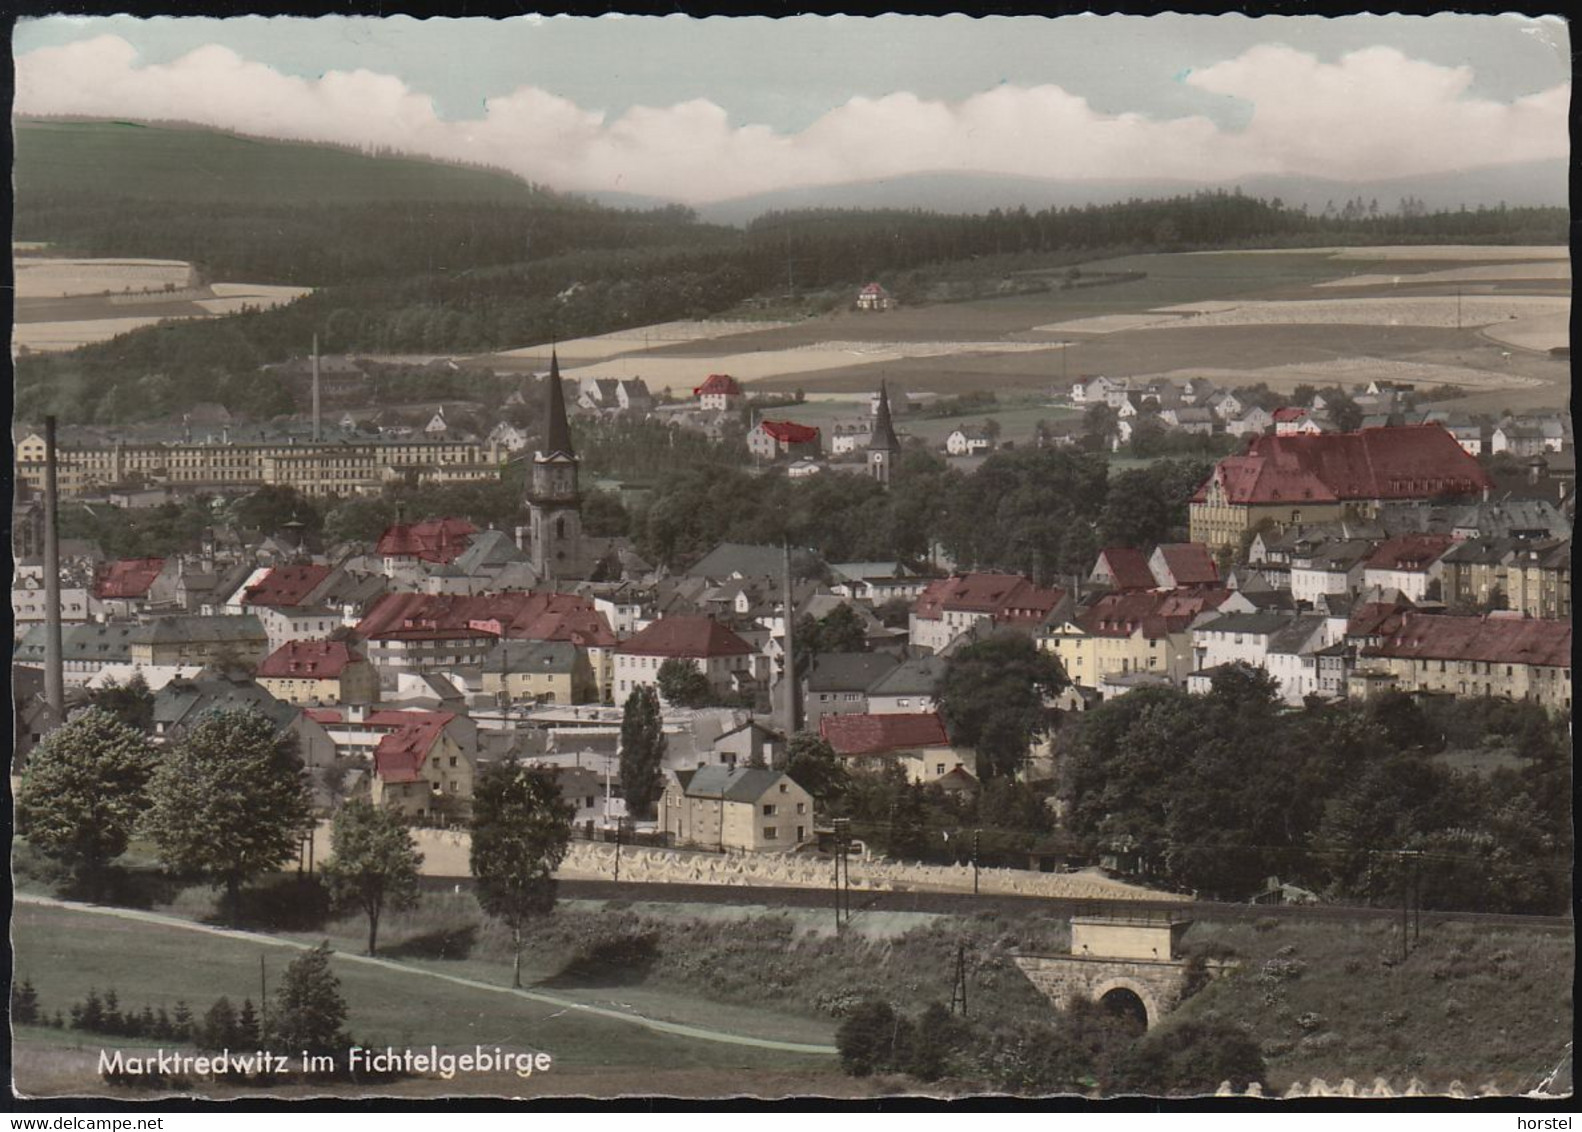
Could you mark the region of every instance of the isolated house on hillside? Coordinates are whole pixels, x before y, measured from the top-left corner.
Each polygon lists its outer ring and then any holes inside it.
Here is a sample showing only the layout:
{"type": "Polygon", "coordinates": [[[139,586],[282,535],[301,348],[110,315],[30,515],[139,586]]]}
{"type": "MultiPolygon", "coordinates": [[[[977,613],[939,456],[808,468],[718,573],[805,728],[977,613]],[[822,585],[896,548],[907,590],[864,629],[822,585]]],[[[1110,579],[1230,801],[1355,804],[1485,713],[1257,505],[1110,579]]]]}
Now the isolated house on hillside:
{"type": "Polygon", "coordinates": [[[855,302],[856,309],[860,311],[885,311],[893,309],[896,304],[894,299],[885,288],[876,282],[870,282],[858,292],[855,302]]]}

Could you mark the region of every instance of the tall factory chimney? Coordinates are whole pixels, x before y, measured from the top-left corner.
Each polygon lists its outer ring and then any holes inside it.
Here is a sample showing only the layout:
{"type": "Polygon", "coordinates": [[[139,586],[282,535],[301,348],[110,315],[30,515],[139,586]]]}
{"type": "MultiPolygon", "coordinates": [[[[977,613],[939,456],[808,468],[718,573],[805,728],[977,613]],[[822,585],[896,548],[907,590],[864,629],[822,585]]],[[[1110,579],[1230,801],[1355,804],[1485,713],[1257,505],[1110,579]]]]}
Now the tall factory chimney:
{"type": "Polygon", "coordinates": [[[794,634],[795,607],[794,602],[789,545],[787,541],[783,546],[784,640],[785,663],[784,674],[785,686],[782,707],[785,714],[784,722],[785,736],[788,743],[798,729],[799,719],[798,703],[799,695],[799,683],[796,666],[794,634]]]}
{"type": "Polygon", "coordinates": [[[315,444],[321,441],[321,434],[320,376],[318,338],[316,332],[313,336],[312,359],[312,438],[315,444]]]}
{"type": "Polygon", "coordinates": [[[57,421],[53,415],[45,417],[45,453],[43,569],[44,576],[46,616],[45,651],[45,698],[57,726],[65,722],[60,562],[58,526],[58,490],[56,432],[57,421]]]}

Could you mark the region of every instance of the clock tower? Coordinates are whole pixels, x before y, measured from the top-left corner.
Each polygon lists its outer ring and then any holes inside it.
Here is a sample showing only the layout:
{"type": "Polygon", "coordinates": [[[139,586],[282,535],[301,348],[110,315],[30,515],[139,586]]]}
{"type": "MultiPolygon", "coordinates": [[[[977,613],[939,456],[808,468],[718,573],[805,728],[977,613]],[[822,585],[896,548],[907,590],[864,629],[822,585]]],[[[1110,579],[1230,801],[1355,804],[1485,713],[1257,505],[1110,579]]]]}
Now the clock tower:
{"type": "Polygon", "coordinates": [[[869,475],[887,488],[890,484],[893,466],[900,453],[900,444],[893,427],[886,385],[881,381],[881,388],[867,455],[869,475]]]}

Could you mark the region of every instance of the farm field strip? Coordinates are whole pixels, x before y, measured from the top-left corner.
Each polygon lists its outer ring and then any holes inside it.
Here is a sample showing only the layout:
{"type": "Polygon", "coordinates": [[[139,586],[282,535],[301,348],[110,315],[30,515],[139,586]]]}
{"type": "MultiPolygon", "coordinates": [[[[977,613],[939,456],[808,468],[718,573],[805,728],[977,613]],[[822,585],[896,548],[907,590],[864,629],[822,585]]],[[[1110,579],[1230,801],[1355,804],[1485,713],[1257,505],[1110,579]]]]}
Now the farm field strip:
{"type": "Polygon", "coordinates": [[[1231,369],[1202,366],[1137,375],[1139,381],[1177,380],[1198,377],[1230,383],[1266,382],[1272,387],[1286,387],[1301,384],[1355,384],[1376,379],[1384,379],[1415,384],[1419,386],[1450,385],[1487,389],[1516,389],[1537,387],[1546,384],[1538,379],[1515,374],[1503,374],[1461,367],[1362,357],[1343,357],[1321,361],[1294,363],[1250,369],[1231,369]]]}
{"type": "Polygon", "coordinates": [[[13,263],[17,299],[52,298],[130,291],[158,291],[167,285],[184,286],[190,281],[192,266],[184,261],[127,258],[109,259],[62,259],[49,257],[15,256],[13,263]]]}
{"type": "Polygon", "coordinates": [[[1537,317],[1569,312],[1568,297],[1481,294],[1462,296],[1377,297],[1275,301],[1259,299],[1236,303],[1221,301],[1173,305],[1144,315],[1100,316],[1041,326],[1042,332],[1114,333],[1125,330],[1147,330],[1165,326],[1173,328],[1246,327],[1304,324],[1331,325],[1409,326],[1445,328],[1482,326],[1527,317],[1537,317]]]}
{"type": "Polygon", "coordinates": [[[1222,256],[1317,255],[1339,259],[1388,260],[1401,259],[1474,261],[1569,260],[1570,249],[1562,245],[1390,245],[1338,246],[1211,250],[1177,253],[1192,256],[1222,256]]]}
{"type": "Polygon", "coordinates": [[[1528,264],[1499,264],[1392,275],[1382,274],[1362,274],[1316,283],[1318,288],[1334,288],[1477,282],[1571,280],[1570,264],[1566,262],[1536,261],[1528,264]]]}
{"type": "MultiPolygon", "coordinates": [[[[532,990],[518,989],[380,958],[337,952],[337,961],[393,971],[407,978],[418,976],[472,989],[532,1001],[588,1016],[640,1026],[656,1032],[704,1041],[796,1054],[832,1055],[837,1051],[831,1046],[740,1035],[648,1017],[532,990]]],[[[313,944],[290,938],[212,926],[176,917],[138,910],[81,904],[20,892],[14,897],[18,903],[125,920],[243,942],[303,951],[312,950],[313,944]]]]}

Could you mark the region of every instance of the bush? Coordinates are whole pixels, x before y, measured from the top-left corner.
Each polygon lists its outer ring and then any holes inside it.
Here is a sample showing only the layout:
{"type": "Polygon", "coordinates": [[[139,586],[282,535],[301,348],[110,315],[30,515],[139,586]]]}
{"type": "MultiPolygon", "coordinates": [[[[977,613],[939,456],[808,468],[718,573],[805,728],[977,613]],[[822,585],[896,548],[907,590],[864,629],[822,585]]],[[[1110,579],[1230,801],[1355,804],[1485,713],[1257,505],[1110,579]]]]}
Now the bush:
{"type": "Polygon", "coordinates": [[[1199,1095],[1212,1093],[1226,1080],[1238,1092],[1242,1092],[1252,1083],[1265,1084],[1266,1067],[1258,1043],[1244,1030],[1224,1022],[1188,1022],[1171,1029],[1151,1032],[1122,1057],[1116,1071],[1116,1085],[1119,1090],[1157,1095],[1199,1095]]]}
{"type": "Polygon", "coordinates": [[[863,1077],[879,1072],[905,1068],[909,1059],[911,1022],[895,1012],[887,1002],[871,999],[856,1007],[837,1030],[836,1043],[842,1069],[849,1075],[863,1077]]]}

